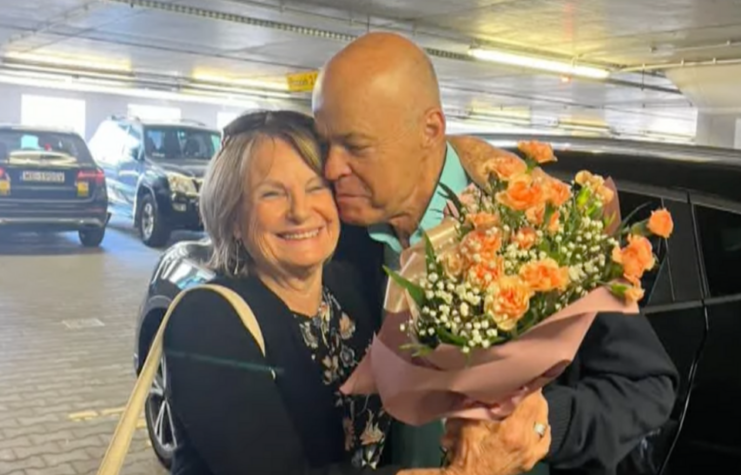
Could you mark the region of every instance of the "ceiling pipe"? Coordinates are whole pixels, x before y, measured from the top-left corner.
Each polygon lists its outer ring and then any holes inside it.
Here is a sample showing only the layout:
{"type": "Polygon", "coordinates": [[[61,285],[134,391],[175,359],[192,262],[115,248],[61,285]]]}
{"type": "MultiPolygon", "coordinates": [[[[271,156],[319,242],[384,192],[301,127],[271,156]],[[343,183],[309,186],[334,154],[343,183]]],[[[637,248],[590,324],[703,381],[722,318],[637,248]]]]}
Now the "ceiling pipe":
{"type": "Polygon", "coordinates": [[[708,43],[675,47],[662,45],[646,46],[636,46],[621,48],[612,48],[605,51],[590,53],[585,53],[578,55],[583,59],[601,57],[618,54],[638,53],[665,54],[716,49],[721,49],[732,48],[741,46],[741,41],[729,39],[721,43],[708,43]]]}
{"type": "Polygon", "coordinates": [[[633,72],[652,71],[672,69],[688,67],[699,67],[725,65],[740,64],[741,62],[741,58],[720,59],[714,58],[709,60],[688,61],[670,62],[666,63],[644,64],[637,66],[626,67],[619,70],[619,72],[633,72]]]}

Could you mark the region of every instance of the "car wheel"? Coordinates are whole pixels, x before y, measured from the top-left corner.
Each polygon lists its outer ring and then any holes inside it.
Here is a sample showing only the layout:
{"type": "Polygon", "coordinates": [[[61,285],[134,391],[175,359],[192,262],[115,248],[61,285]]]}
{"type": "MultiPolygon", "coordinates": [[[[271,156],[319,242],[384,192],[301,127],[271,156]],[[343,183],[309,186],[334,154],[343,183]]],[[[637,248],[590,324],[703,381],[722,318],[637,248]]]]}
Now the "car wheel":
{"type": "Polygon", "coordinates": [[[167,398],[167,370],[166,361],[163,356],[157,374],[150,389],[145,408],[145,418],[150,441],[156,455],[162,464],[169,469],[171,465],[177,441],[170,404],[167,398]]]}
{"type": "Polygon", "coordinates": [[[85,247],[98,247],[102,242],[104,238],[105,234],[105,228],[101,228],[99,229],[92,229],[80,230],[78,233],[81,244],[85,247]]]}
{"type": "Polygon", "coordinates": [[[139,233],[142,240],[147,246],[154,247],[160,247],[166,244],[170,236],[170,231],[167,227],[158,211],[153,198],[151,194],[145,194],[140,202],[139,219],[139,233]]]}

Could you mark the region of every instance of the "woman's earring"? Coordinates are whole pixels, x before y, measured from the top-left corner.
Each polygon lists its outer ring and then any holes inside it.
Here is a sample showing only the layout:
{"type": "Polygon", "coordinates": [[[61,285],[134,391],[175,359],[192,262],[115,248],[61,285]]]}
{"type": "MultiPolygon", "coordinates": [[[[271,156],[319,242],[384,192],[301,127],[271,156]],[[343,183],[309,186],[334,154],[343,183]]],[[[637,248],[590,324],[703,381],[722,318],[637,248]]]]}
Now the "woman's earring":
{"type": "Polygon", "coordinates": [[[239,274],[240,260],[240,256],[242,244],[241,239],[235,238],[236,247],[235,250],[235,265],[233,273],[235,277],[239,274]]]}

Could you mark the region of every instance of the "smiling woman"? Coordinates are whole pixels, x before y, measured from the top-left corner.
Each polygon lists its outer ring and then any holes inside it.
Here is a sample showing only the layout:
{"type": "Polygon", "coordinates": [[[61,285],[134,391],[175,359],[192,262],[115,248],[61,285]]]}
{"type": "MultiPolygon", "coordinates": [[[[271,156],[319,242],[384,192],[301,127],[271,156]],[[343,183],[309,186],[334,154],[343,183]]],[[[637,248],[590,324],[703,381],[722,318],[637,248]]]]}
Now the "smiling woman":
{"type": "Polygon", "coordinates": [[[376,329],[362,294],[363,284],[353,270],[329,262],[339,239],[339,217],[332,193],[322,176],[323,149],[311,118],[291,111],[251,113],[237,118],[225,128],[222,149],[211,161],[201,190],[201,213],[214,250],[209,264],[218,276],[210,282],[233,289],[252,308],[265,340],[264,354],[229,303],[216,293],[197,289],[186,293],[173,310],[164,335],[164,351],[171,408],[178,445],[173,460],[173,475],[258,473],[263,474],[319,474],[408,473],[394,467],[379,467],[389,421],[377,396],[345,396],[338,390],[366,352],[376,329]]]}

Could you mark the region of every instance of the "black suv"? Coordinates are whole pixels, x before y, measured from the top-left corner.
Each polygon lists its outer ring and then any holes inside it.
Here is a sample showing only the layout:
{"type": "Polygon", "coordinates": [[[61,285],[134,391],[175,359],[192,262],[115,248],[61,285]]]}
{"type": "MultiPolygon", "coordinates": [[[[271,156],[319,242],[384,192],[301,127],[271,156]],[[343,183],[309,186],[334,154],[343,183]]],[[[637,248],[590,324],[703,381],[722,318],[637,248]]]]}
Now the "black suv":
{"type": "Polygon", "coordinates": [[[82,244],[87,247],[97,247],[103,241],[109,216],[104,171],[97,167],[84,140],[76,132],[40,127],[6,125],[0,127],[0,232],[54,232],[77,231],[82,244]]]}
{"type": "Polygon", "coordinates": [[[93,156],[106,175],[111,212],[115,215],[121,215],[132,218],[143,242],[149,246],[156,247],[166,244],[172,230],[181,229],[198,231],[202,229],[198,208],[198,196],[203,175],[209,161],[219,149],[221,137],[219,131],[195,122],[182,121],[176,122],[146,121],[131,117],[121,117],[113,116],[102,123],[89,143],[93,156]]]}
{"type": "MultiPolygon", "coordinates": [[[[623,462],[618,473],[634,475],[679,475],[699,473],[741,473],[741,433],[733,421],[741,421],[741,408],[736,399],[741,387],[741,372],[738,368],[741,355],[741,280],[738,275],[741,264],[741,152],[711,148],[583,138],[490,135],[484,138],[499,147],[513,149],[518,141],[535,139],[552,143],[560,160],[546,168],[555,175],[567,180],[583,168],[615,179],[618,189],[622,217],[636,210],[630,221],[644,220],[651,210],[664,206],[672,213],[676,228],[667,245],[654,247],[660,264],[658,271],[647,274],[643,285],[647,292],[642,304],[643,310],[680,372],[681,382],[671,420],[658,433],[646,435],[656,449],[648,452],[654,467],[635,467],[632,456],[647,447],[643,444],[623,462]]],[[[152,339],[170,302],[181,290],[208,280],[214,274],[205,267],[211,248],[208,238],[195,242],[181,242],[164,252],[155,268],[139,312],[134,358],[136,372],[140,370],[152,339]]],[[[168,463],[177,440],[168,419],[167,382],[161,372],[150,392],[146,413],[154,450],[163,462],[168,463]],[[155,425],[158,415],[165,421],[155,425]]],[[[342,260],[344,250],[339,249],[334,258],[342,260]]]]}

